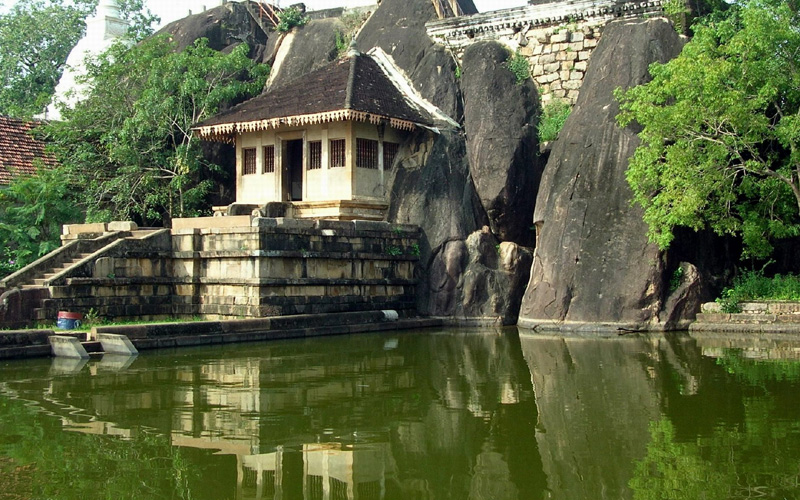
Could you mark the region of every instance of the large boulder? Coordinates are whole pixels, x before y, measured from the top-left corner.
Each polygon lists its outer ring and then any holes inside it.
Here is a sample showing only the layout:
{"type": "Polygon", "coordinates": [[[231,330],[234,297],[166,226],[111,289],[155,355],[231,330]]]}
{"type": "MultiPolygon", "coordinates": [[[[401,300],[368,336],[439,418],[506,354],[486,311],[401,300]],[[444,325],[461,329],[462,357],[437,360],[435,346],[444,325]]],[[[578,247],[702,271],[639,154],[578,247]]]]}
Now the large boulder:
{"type": "MultiPolygon", "coordinates": [[[[524,131],[512,130],[512,152],[497,162],[486,162],[487,167],[474,171],[465,136],[458,130],[442,130],[440,134],[416,133],[399,155],[397,166],[388,179],[389,221],[421,225],[423,232],[420,273],[421,281],[417,296],[419,312],[438,316],[453,316],[461,318],[493,318],[509,324],[515,321],[530,262],[525,260],[526,251],[515,246],[502,246],[501,240],[506,238],[525,242],[524,236],[517,238],[506,215],[508,206],[521,210],[521,233],[528,230],[532,207],[521,209],[516,195],[508,195],[519,186],[485,197],[495,216],[495,222],[490,222],[475,185],[487,175],[498,175],[505,182],[528,184],[516,161],[520,150],[527,150],[527,146],[519,146],[520,137],[530,138],[530,127],[525,120],[526,111],[536,107],[536,95],[532,88],[509,89],[513,95],[496,101],[494,117],[505,122],[509,117],[501,117],[503,107],[520,106],[523,110],[515,110],[514,124],[524,131]],[[498,259],[498,243],[516,257],[509,260],[498,259]],[[491,225],[500,229],[493,235],[481,232],[480,228],[491,225]],[[504,196],[513,201],[497,203],[496,198],[504,196]],[[502,171],[504,160],[506,168],[516,168],[512,173],[502,171]],[[481,237],[468,237],[477,232],[481,237]]],[[[436,18],[436,13],[430,0],[384,0],[357,36],[358,48],[364,52],[375,46],[382,48],[406,74],[423,97],[457,121],[465,120],[455,62],[442,45],[437,45],[426,35],[425,22],[436,18]]],[[[489,142],[502,136],[514,126],[507,129],[467,124],[465,128],[485,133],[489,142]]],[[[513,78],[508,71],[497,65],[503,76],[487,75],[485,82],[500,81],[497,88],[506,88],[513,78]]],[[[467,13],[476,12],[471,0],[461,0],[461,9],[467,13]]],[[[487,118],[475,112],[470,119],[482,121],[487,118]]],[[[486,194],[493,189],[489,184],[484,184],[486,194]]],[[[483,71],[476,60],[475,71],[483,71]]],[[[480,91],[473,88],[476,100],[480,91]]],[[[480,163],[487,158],[478,156],[480,163]]],[[[530,192],[528,204],[534,196],[530,192]]]]}
{"type": "Polygon", "coordinates": [[[464,241],[469,234],[488,223],[475,192],[466,158],[465,144],[462,135],[456,131],[443,131],[442,133],[418,132],[408,142],[408,148],[402,151],[389,178],[389,207],[388,220],[392,222],[416,224],[422,228],[420,265],[421,283],[417,295],[419,312],[440,316],[449,316],[455,313],[457,304],[462,303],[457,285],[466,266],[467,255],[464,241]]]}
{"type": "Polygon", "coordinates": [[[612,95],[615,88],[630,88],[649,80],[648,66],[653,62],[665,62],[678,54],[685,42],[665,19],[636,20],[616,21],[606,25],[601,41],[593,54],[578,101],[553,148],[542,178],[533,219],[537,232],[536,253],[528,287],[524,297],[519,320],[519,326],[567,328],[585,325],[594,328],[601,324],[612,327],[637,328],[646,327],[657,321],[666,292],[662,254],[655,245],[648,242],[641,209],[630,204],[632,195],[625,178],[628,160],[640,143],[633,125],[621,130],[614,121],[620,107],[612,95]]]}
{"type": "Polygon", "coordinates": [[[491,229],[498,239],[530,246],[534,244],[534,232],[529,228],[542,168],[538,163],[538,146],[537,127],[539,111],[538,93],[532,81],[527,79],[521,84],[517,84],[517,78],[507,67],[511,52],[504,46],[496,42],[480,42],[467,47],[463,57],[462,91],[464,100],[464,121],[470,170],[480,200],[488,215],[491,229]]]}
{"type": "MultiPolygon", "coordinates": [[[[435,44],[427,35],[425,23],[438,18],[431,0],[384,0],[361,29],[357,37],[359,50],[366,51],[373,47],[379,47],[392,57],[397,65],[402,68],[420,93],[454,119],[459,120],[461,113],[460,99],[456,75],[456,63],[443,46],[435,44]]],[[[458,0],[462,13],[469,14],[478,12],[471,0],[458,0]]]]}
{"type": "Polygon", "coordinates": [[[336,44],[337,33],[343,33],[346,29],[343,23],[337,18],[330,18],[326,19],[314,20],[303,26],[292,29],[283,39],[277,52],[266,89],[278,87],[298,79],[304,75],[329,63],[339,56],[336,44]]]}
{"type": "Polygon", "coordinates": [[[203,38],[208,39],[209,47],[221,51],[241,43],[247,43],[253,52],[258,52],[267,42],[267,36],[257,24],[243,3],[235,2],[228,2],[223,5],[208,10],[173,22],[160,29],[156,34],[168,34],[177,45],[177,50],[182,50],[191,45],[198,39],[203,38]]]}

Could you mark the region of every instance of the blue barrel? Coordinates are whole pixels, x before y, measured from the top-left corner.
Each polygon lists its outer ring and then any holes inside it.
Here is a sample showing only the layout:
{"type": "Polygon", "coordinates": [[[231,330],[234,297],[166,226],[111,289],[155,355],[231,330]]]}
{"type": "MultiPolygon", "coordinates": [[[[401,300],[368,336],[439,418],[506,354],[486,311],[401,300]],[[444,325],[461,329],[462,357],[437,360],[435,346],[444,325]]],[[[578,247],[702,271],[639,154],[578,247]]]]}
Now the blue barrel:
{"type": "Polygon", "coordinates": [[[75,313],[63,311],[59,311],[57,318],[57,328],[64,330],[71,330],[75,329],[80,328],[83,315],[79,313],[75,313]]]}

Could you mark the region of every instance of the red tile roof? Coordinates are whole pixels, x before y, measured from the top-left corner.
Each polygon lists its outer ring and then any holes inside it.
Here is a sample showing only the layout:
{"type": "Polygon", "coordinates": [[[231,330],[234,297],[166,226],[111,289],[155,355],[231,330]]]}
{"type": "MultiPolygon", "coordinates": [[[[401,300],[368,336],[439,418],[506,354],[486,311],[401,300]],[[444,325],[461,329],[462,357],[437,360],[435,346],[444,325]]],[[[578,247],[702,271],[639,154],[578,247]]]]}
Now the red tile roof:
{"type": "Polygon", "coordinates": [[[31,131],[39,125],[39,123],[0,116],[0,185],[8,185],[15,176],[22,174],[30,174],[36,172],[36,164],[35,159],[40,159],[44,165],[53,166],[57,163],[55,159],[44,153],[44,143],[32,136],[31,131]]]}

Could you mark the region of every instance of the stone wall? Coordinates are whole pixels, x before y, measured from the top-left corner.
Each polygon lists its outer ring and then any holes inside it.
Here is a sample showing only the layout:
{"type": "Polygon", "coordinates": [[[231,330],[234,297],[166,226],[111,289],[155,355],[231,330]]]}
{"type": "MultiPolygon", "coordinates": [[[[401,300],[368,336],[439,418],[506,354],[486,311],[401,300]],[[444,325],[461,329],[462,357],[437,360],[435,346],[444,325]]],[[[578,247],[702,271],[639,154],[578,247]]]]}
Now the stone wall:
{"type": "Polygon", "coordinates": [[[572,104],[576,102],[591,55],[601,36],[603,26],[613,19],[656,16],[662,13],[662,0],[631,1],[623,0],[589,1],[581,0],[572,2],[558,2],[507,9],[480,14],[430,22],[426,24],[428,34],[432,39],[448,48],[460,64],[465,48],[478,41],[489,40],[499,41],[528,59],[531,75],[538,87],[543,105],[553,99],[560,99],[572,104]]]}
{"type": "Polygon", "coordinates": [[[51,296],[38,313],[39,320],[54,320],[58,311],[67,310],[118,320],[124,319],[151,320],[194,317],[209,319],[249,318],[276,315],[388,309],[409,310],[414,308],[416,279],[415,270],[419,255],[419,227],[364,221],[320,221],[273,218],[252,218],[245,216],[192,219],[185,224],[176,219],[172,230],[165,230],[144,239],[127,238],[116,242],[50,285],[51,296]]]}

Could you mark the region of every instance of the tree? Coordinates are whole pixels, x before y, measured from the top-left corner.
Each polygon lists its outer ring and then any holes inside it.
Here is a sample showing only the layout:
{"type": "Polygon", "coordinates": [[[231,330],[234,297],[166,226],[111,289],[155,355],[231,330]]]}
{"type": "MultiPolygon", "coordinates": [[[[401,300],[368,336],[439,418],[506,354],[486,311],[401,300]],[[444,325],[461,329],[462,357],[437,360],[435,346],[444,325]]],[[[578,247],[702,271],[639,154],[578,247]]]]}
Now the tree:
{"type": "Polygon", "coordinates": [[[69,52],[82,36],[85,29],[84,19],[94,8],[97,0],[75,0],[72,5],[63,5],[62,0],[34,0],[27,2],[17,2],[8,14],[0,15],[0,108],[0,114],[22,118],[29,118],[42,111],[49,101],[60,78],[69,52]]]}
{"type": "Polygon", "coordinates": [[[53,142],[53,152],[61,163],[64,177],[81,192],[79,201],[90,221],[135,220],[146,225],[166,223],[171,217],[198,215],[205,207],[204,199],[221,168],[205,161],[191,128],[194,124],[216,113],[221,103],[252,95],[262,90],[269,68],[252,62],[247,56],[248,48],[244,43],[226,55],[209,48],[204,38],[180,53],[174,52],[174,45],[164,36],[150,38],[131,48],[118,44],[95,61],[88,64],[87,78],[93,83],[87,97],[73,108],[62,111],[66,122],[50,124],[42,128],[53,142]]]}
{"type": "MultiPolygon", "coordinates": [[[[0,65],[0,114],[22,118],[29,118],[41,112],[50,101],[64,69],[68,55],[84,34],[86,26],[85,19],[95,11],[98,0],[75,0],[65,5],[62,0],[34,0],[17,2],[8,14],[0,15],[0,65]]],[[[152,25],[160,20],[144,7],[143,0],[118,0],[121,15],[130,25],[127,37],[132,41],[138,41],[153,33],[152,25]]]]}
{"type": "Polygon", "coordinates": [[[678,57],[665,64],[653,64],[650,69],[653,79],[650,83],[616,94],[621,103],[620,125],[639,123],[642,143],[631,159],[627,177],[634,194],[634,201],[643,207],[651,239],[664,249],[672,242],[674,226],[684,226],[698,230],[707,226],[719,234],[741,235],[745,245],[744,256],[765,257],[773,250],[770,241],[800,234],[800,18],[795,5],[777,0],[752,0],[741,6],[732,7],[727,16],[695,24],[693,38],[678,57]]]}
{"type": "Polygon", "coordinates": [[[0,276],[11,273],[58,247],[60,243],[61,225],[81,220],[82,214],[69,197],[68,188],[58,172],[42,167],[36,175],[16,177],[6,189],[0,190],[0,276]]]}

